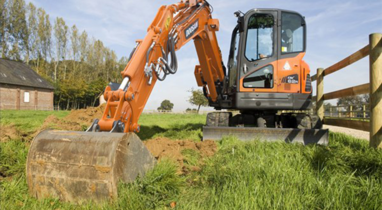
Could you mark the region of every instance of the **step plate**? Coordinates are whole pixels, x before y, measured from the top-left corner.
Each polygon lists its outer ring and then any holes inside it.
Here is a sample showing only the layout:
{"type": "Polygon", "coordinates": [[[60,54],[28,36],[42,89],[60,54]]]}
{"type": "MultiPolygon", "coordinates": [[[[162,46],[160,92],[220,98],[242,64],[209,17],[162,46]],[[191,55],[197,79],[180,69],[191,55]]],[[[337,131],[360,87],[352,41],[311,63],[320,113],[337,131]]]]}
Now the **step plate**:
{"type": "Polygon", "coordinates": [[[239,139],[243,141],[259,140],[266,141],[284,141],[290,143],[302,143],[305,145],[309,144],[313,144],[328,145],[329,138],[328,140],[329,129],[304,129],[282,128],[264,128],[242,127],[219,127],[203,126],[203,140],[221,140],[225,136],[235,136],[239,139]]]}

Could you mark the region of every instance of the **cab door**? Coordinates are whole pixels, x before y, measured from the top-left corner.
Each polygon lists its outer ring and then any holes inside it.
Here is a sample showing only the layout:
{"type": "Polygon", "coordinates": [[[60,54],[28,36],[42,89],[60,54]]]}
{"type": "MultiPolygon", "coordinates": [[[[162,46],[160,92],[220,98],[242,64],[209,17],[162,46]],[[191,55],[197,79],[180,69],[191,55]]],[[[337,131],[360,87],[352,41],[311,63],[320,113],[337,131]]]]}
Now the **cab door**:
{"type": "Polygon", "coordinates": [[[246,13],[244,17],[244,30],[240,39],[240,59],[238,77],[238,85],[237,90],[240,92],[263,92],[267,93],[272,92],[277,92],[277,86],[274,82],[278,80],[276,72],[277,70],[277,63],[278,55],[277,51],[278,47],[277,22],[278,16],[278,12],[274,10],[263,10],[255,9],[246,13]]]}
{"type": "Polygon", "coordinates": [[[278,30],[278,34],[280,34],[280,38],[278,41],[278,45],[280,46],[277,50],[278,55],[279,59],[277,63],[277,69],[278,79],[276,82],[278,85],[278,92],[283,93],[301,93],[301,89],[302,90],[306,88],[301,86],[305,83],[307,78],[304,76],[308,73],[302,71],[306,70],[302,65],[302,59],[305,55],[306,37],[306,27],[304,18],[300,14],[290,11],[286,11],[280,10],[279,15],[280,19],[279,20],[280,26],[278,30]]]}

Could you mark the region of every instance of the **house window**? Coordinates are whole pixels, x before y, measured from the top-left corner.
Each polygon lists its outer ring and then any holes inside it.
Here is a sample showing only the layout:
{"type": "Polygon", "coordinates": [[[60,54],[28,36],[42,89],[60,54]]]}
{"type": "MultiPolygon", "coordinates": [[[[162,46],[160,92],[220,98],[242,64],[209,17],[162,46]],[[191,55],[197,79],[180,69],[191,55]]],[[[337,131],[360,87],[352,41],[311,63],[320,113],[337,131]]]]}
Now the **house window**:
{"type": "Polygon", "coordinates": [[[25,103],[29,103],[30,101],[30,97],[29,92],[24,92],[24,101],[25,103]]]}

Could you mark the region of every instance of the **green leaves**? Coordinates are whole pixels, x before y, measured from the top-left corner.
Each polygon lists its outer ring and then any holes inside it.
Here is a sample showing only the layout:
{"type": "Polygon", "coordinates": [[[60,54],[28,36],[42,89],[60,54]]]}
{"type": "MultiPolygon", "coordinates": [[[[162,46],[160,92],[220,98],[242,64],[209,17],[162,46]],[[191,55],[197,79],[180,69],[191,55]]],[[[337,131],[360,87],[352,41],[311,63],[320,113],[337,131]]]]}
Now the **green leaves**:
{"type": "Polygon", "coordinates": [[[168,100],[163,100],[160,106],[159,108],[158,106],[158,111],[171,111],[173,108],[174,104],[172,103],[168,100]]]}
{"type": "Polygon", "coordinates": [[[196,90],[192,89],[190,90],[191,94],[191,95],[188,101],[192,104],[198,106],[198,108],[197,112],[198,114],[201,106],[206,106],[208,105],[208,101],[201,90],[196,90]]]}

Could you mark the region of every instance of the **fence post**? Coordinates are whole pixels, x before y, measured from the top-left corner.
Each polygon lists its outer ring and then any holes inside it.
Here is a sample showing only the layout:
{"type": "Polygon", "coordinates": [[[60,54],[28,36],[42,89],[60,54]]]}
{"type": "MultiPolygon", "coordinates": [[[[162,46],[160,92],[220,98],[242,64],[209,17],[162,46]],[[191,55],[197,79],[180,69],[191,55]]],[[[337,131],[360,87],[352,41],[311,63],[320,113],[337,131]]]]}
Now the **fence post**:
{"type": "Polygon", "coordinates": [[[365,121],[366,115],[366,105],[364,103],[363,108],[363,117],[365,121]]]}
{"type": "Polygon", "coordinates": [[[370,34],[369,38],[370,56],[369,54],[370,70],[370,146],[376,148],[382,149],[382,88],[382,33],[374,33],[370,34]]]}
{"type": "Polygon", "coordinates": [[[341,117],[342,109],[341,108],[343,107],[337,107],[339,117],[341,117]]]}
{"type": "Polygon", "coordinates": [[[324,84],[324,80],[323,82],[324,77],[323,72],[323,68],[318,68],[317,71],[317,80],[316,84],[317,86],[316,90],[317,90],[316,96],[317,94],[316,101],[316,111],[318,116],[322,121],[324,117],[324,108],[323,104],[324,100],[323,101],[324,84]]]}

